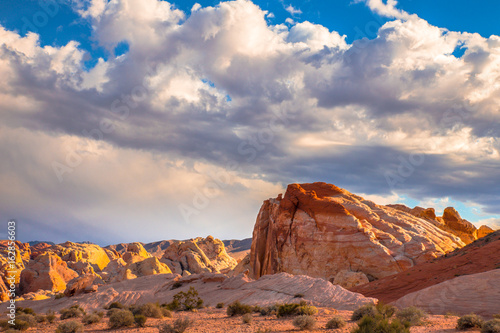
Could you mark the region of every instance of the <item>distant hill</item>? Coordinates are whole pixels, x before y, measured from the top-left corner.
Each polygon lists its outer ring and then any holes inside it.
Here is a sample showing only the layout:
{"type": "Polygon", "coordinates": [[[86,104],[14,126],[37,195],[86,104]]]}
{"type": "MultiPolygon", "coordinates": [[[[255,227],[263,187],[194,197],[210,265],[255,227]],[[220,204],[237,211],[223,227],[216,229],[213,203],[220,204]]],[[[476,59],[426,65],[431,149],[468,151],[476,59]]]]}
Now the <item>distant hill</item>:
{"type": "Polygon", "coordinates": [[[46,241],[39,241],[35,240],[37,241],[31,241],[27,243],[31,246],[33,246],[41,243],[45,243],[51,245],[55,245],[55,243],[54,242],[46,241]]]}

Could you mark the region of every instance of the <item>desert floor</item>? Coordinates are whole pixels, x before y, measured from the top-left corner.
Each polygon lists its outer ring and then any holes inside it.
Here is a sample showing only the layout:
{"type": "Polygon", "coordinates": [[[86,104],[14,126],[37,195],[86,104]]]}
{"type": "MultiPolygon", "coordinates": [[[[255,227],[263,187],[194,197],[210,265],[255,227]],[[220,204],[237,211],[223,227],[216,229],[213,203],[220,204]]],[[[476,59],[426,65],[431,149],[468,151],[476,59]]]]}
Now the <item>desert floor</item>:
{"type": "MultiPolygon", "coordinates": [[[[242,317],[227,317],[225,309],[206,308],[195,312],[180,312],[174,313],[174,318],[156,319],[148,318],[145,328],[126,328],[114,330],[108,329],[107,320],[106,316],[101,323],[93,324],[85,327],[84,332],[121,332],[125,333],[140,332],[158,332],[158,325],[165,323],[172,323],[176,318],[185,317],[195,320],[194,326],[187,329],[186,333],[202,332],[239,333],[254,333],[259,331],[266,332],[299,332],[292,324],[293,318],[278,319],[274,316],[270,316],[264,317],[259,314],[253,314],[253,320],[251,324],[242,324],[242,317]]],[[[350,332],[356,324],[348,321],[352,312],[348,311],[337,311],[333,309],[321,308],[316,316],[317,322],[317,328],[311,332],[350,332]],[[324,328],[327,321],[335,314],[342,316],[348,323],[347,326],[341,329],[333,330],[328,330],[324,328]]],[[[430,316],[424,326],[410,328],[412,333],[420,333],[441,332],[445,333],[458,332],[455,328],[457,317],[453,316],[430,316]]],[[[55,332],[57,326],[61,321],[57,320],[52,324],[41,324],[35,328],[31,328],[26,332],[55,332]]],[[[478,331],[467,331],[470,332],[480,332],[478,331]]],[[[64,321],[69,321],[73,319],[68,319],[64,321]]]]}

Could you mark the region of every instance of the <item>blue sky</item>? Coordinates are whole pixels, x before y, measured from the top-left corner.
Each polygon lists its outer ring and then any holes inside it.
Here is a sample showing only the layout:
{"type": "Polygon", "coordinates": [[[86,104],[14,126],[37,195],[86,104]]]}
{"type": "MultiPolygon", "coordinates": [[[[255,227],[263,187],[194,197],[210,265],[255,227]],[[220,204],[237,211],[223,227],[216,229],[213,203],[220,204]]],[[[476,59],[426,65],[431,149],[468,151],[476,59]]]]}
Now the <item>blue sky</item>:
{"type": "Polygon", "coordinates": [[[333,183],[382,204],[400,203],[436,208],[438,214],[451,205],[472,222],[500,227],[500,155],[500,47],[499,2],[404,0],[386,3],[381,0],[335,1],[181,1],[170,4],[157,0],[78,0],[53,2],[20,0],[0,2],[0,106],[0,188],[12,190],[1,194],[0,219],[15,218],[27,225],[20,233],[22,239],[91,240],[99,243],[191,237],[210,234],[224,239],[249,237],[262,200],[277,196],[289,183],[322,181],[333,183]],[[133,229],[140,220],[143,229],[133,229]]]}

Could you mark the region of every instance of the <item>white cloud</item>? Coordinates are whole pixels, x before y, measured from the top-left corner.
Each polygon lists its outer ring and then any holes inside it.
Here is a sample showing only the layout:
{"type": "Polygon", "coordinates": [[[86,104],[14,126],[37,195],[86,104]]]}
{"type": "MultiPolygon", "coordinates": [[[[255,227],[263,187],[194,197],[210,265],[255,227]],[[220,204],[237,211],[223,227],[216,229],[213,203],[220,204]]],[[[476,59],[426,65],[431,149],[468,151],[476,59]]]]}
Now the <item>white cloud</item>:
{"type": "Polygon", "coordinates": [[[291,4],[287,6],[286,5],[285,10],[288,12],[293,16],[302,14],[302,11],[300,9],[293,7],[291,4]]]}
{"type": "Polygon", "coordinates": [[[407,19],[411,16],[406,12],[396,8],[398,2],[395,0],[357,0],[354,2],[365,2],[370,9],[378,14],[382,16],[393,18],[402,19],[407,19]]]}

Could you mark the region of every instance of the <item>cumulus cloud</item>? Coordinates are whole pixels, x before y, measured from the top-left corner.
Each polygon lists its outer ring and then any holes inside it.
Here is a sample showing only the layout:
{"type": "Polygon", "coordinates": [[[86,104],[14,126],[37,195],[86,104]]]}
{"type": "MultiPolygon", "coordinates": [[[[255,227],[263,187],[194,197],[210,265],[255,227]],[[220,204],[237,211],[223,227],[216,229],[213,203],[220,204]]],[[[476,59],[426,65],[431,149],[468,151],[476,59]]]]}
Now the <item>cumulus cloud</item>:
{"type": "MultiPolygon", "coordinates": [[[[15,189],[0,207],[3,214],[30,221],[35,233],[49,225],[58,230],[65,221],[85,224],[106,234],[120,225],[132,225],[140,219],[149,229],[141,235],[122,229],[116,238],[150,234],[151,227],[162,231],[158,238],[187,237],[185,223],[194,223],[201,233],[217,229],[216,237],[248,236],[261,201],[278,193],[289,182],[328,181],[377,199],[391,200],[404,194],[420,200],[442,197],[465,201],[472,197],[489,214],[499,214],[500,193],[492,184],[500,183],[500,119],[499,106],[500,38],[449,31],[397,10],[395,2],[367,1],[372,10],[396,19],[381,26],[375,39],[359,39],[349,45],[339,33],[309,22],[269,25],[264,11],[247,0],[224,2],[214,7],[195,7],[188,17],[168,2],[153,0],[91,1],[77,3],[75,10],[92,25],[95,40],[112,54],[106,61],[102,59],[89,71],[83,66],[84,52],[75,41],[62,46],[41,46],[35,33],[24,37],[0,27],[0,103],[3,134],[0,145],[4,158],[1,163],[2,187],[15,189]],[[118,57],[112,52],[119,43],[127,43],[130,51],[118,57]],[[215,182],[211,174],[232,174],[231,180],[215,182]],[[464,48],[463,57],[454,57],[455,48],[464,48]],[[33,207],[27,210],[22,200],[29,197],[33,207]],[[211,196],[208,205],[198,195],[211,196]]],[[[84,237],[101,239],[90,232],[84,237]]]]}
{"type": "Polygon", "coordinates": [[[293,16],[302,14],[302,11],[300,9],[293,7],[291,4],[287,6],[286,5],[285,10],[288,12],[293,16]]]}

